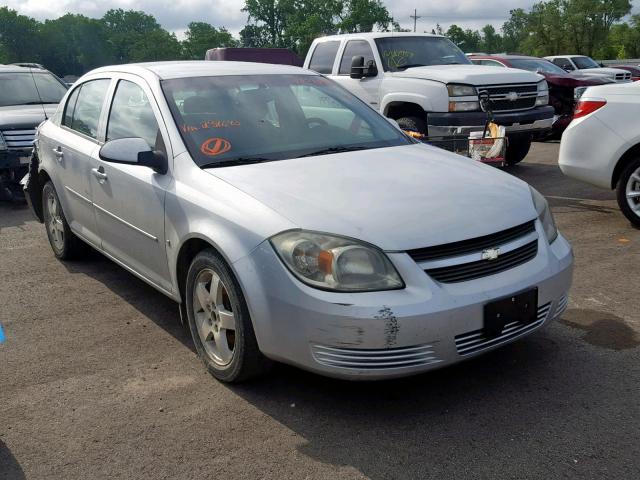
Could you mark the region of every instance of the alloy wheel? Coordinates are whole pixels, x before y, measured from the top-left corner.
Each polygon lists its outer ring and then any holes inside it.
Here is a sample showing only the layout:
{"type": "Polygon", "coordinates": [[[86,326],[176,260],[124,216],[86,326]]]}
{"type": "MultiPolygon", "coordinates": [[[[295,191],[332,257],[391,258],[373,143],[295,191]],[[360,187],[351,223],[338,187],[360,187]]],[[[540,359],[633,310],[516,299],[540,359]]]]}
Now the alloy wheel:
{"type": "Polygon", "coordinates": [[[227,289],[217,273],[210,269],[203,269],[196,278],[193,293],[193,310],[197,329],[200,340],[206,353],[215,364],[222,366],[228,365],[233,358],[235,347],[235,334],[236,326],[235,317],[227,289]]]}
{"type": "Polygon", "coordinates": [[[59,206],[58,201],[54,194],[51,190],[47,196],[46,202],[48,215],[47,222],[47,228],[49,232],[51,240],[57,250],[62,251],[64,248],[64,224],[61,215],[61,210],[59,206]]]}
{"type": "Polygon", "coordinates": [[[627,182],[626,189],[626,196],[627,202],[630,208],[636,215],[640,217],[640,167],[631,174],[627,182]]]}

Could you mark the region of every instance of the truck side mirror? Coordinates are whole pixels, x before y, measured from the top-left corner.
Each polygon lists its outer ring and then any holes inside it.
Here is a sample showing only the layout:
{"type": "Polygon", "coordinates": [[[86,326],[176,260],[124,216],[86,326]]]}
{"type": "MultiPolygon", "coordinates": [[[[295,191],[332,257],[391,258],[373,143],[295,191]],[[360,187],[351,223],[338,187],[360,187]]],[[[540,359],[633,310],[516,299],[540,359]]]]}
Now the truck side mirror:
{"type": "Polygon", "coordinates": [[[364,57],[362,56],[352,56],[350,76],[353,79],[361,79],[365,76],[364,57]]]}
{"type": "Polygon", "coordinates": [[[376,64],[374,60],[369,60],[371,61],[367,62],[367,66],[365,70],[364,71],[364,75],[367,77],[373,77],[377,76],[378,72],[378,70],[376,64]]]}

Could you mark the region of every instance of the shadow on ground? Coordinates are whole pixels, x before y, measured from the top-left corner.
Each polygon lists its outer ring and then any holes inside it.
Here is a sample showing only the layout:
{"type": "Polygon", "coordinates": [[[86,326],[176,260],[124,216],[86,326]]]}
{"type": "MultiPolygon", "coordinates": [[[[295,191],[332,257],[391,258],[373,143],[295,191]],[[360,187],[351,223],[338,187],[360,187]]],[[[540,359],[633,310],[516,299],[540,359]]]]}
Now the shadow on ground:
{"type": "Polygon", "coordinates": [[[20,465],[4,442],[0,439],[0,480],[22,480],[26,478],[20,465]]]}

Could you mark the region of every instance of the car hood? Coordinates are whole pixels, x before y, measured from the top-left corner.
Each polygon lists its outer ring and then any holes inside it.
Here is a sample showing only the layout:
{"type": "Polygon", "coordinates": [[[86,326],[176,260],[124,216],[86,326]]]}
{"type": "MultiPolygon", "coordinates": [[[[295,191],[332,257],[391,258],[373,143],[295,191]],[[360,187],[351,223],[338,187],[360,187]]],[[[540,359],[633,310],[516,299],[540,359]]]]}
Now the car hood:
{"type": "Polygon", "coordinates": [[[545,78],[549,84],[566,87],[572,87],[591,86],[615,83],[610,77],[603,75],[593,76],[574,74],[576,75],[548,73],[544,73],[545,78]]]}
{"type": "Polygon", "coordinates": [[[8,106],[0,107],[0,130],[9,129],[18,129],[22,128],[29,129],[33,129],[45,120],[45,110],[48,118],[55,114],[58,104],[45,104],[43,105],[26,105],[8,106]]]}
{"type": "Polygon", "coordinates": [[[248,194],[285,217],[299,228],[343,235],[367,241],[387,251],[405,250],[447,243],[486,235],[521,224],[536,217],[528,184],[497,169],[427,145],[414,145],[353,152],[205,170],[248,194]]]}
{"type": "Polygon", "coordinates": [[[522,70],[480,65],[441,65],[439,66],[430,66],[409,68],[403,71],[390,73],[391,76],[403,78],[419,78],[437,81],[444,83],[458,83],[476,85],[511,84],[512,83],[535,83],[545,78],[533,72],[522,70]]]}
{"type": "Polygon", "coordinates": [[[629,72],[619,69],[613,68],[604,67],[600,68],[582,69],[571,73],[572,75],[579,76],[603,76],[614,77],[618,74],[629,73],[629,72]]]}

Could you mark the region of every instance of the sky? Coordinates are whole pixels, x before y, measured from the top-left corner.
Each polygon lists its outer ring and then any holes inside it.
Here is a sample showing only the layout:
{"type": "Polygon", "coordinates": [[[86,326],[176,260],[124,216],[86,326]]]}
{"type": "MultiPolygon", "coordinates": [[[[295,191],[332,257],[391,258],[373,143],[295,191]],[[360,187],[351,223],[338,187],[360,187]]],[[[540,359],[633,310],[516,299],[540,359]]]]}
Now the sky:
{"type": "MultiPolygon", "coordinates": [[[[2,4],[40,20],[59,17],[67,13],[80,13],[92,17],[101,17],[108,9],[115,8],[142,10],[153,15],[164,28],[175,33],[181,38],[188,23],[192,21],[205,21],[217,27],[224,26],[236,36],[246,23],[247,15],[241,11],[244,4],[244,0],[4,0],[2,4]]],[[[385,5],[402,27],[413,28],[413,21],[410,17],[416,7],[418,11],[417,32],[430,31],[439,23],[445,31],[453,23],[465,28],[478,29],[487,24],[493,24],[498,30],[509,15],[509,10],[521,7],[526,9],[533,5],[537,0],[456,0],[432,2],[420,2],[416,0],[383,0],[385,5]]],[[[634,12],[640,14],[640,0],[633,0],[634,12]]]]}

